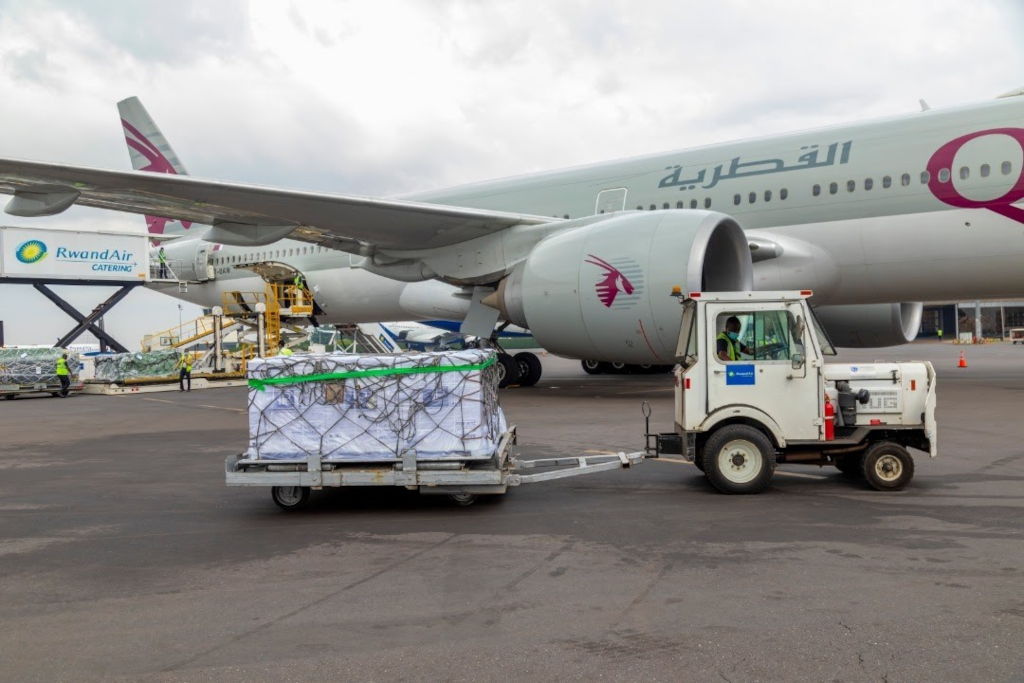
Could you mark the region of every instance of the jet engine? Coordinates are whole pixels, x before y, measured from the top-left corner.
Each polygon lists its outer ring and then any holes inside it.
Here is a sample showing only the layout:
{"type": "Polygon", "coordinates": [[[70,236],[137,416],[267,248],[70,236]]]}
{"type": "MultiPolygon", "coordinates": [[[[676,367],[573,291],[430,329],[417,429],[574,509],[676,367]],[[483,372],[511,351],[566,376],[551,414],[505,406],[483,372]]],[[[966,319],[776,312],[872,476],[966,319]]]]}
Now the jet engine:
{"type": "Polygon", "coordinates": [[[919,332],[923,309],[923,303],[894,303],[888,304],[843,305],[814,307],[815,315],[829,336],[834,345],[842,347],[860,348],[894,346],[908,343],[914,340],[919,332]]]}
{"type": "Polygon", "coordinates": [[[487,303],[501,309],[505,319],[530,329],[540,345],[551,352],[577,358],[635,363],[673,363],[681,316],[679,301],[670,294],[676,286],[684,294],[691,291],[730,291],[752,289],[752,263],[747,239],[735,221],[722,213],[699,211],[656,211],[622,214],[549,237],[538,243],[503,281],[487,303]]]}

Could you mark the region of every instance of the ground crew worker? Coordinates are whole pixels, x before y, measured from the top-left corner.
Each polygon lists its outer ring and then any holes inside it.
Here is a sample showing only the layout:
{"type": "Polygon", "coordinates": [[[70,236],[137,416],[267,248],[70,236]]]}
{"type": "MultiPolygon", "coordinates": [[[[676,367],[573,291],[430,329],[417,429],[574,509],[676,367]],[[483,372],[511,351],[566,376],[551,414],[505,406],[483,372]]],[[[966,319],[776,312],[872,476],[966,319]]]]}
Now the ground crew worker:
{"type": "Polygon", "coordinates": [[[296,272],[293,282],[294,290],[294,303],[297,305],[303,305],[303,294],[305,287],[304,278],[300,272],[296,272]]]}
{"type": "Polygon", "coordinates": [[[286,347],[282,347],[279,352],[277,356],[288,357],[293,356],[294,354],[291,348],[286,347]]]}
{"type": "Polygon", "coordinates": [[[724,330],[717,336],[716,341],[717,354],[719,359],[725,361],[733,361],[740,360],[740,352],[752,356],[752,351],[746,346],[740,342],[738,338],[741,327],[739,319],[735,316],[730,316],[726,321],[724,330]]]}
{"type": "Polygon", "coordinates": [[[179,381],[180,391],[191,391],[191,375],[193,364],[191,354],[186,353],[181,356],[179,363],[180,368],[179,381]],[[186,387],[186,380],[187,382],[187,390],[186,387]]]}
{"type": "Polygon", "coordinates": [[[60,382],[61,387],[60,394],[63,397],[68,397],[70,385],[70,372],[67,361],[68,356],[65,352],[61,357],[56,360],[56,374],[60,382]]]}
{"type": "Polygon", "coordinates": [[[936,332],[937,332],[938,339],[941,343],[943,335],[943,331],[941,328],[937,328],[936,332]]]}
{"type": "Polygon", "coordinates": [[[159,279],[167,279],[168,277],[167,259],[164,247],[161,246],[158,251],[159,271],[159,279]]]}

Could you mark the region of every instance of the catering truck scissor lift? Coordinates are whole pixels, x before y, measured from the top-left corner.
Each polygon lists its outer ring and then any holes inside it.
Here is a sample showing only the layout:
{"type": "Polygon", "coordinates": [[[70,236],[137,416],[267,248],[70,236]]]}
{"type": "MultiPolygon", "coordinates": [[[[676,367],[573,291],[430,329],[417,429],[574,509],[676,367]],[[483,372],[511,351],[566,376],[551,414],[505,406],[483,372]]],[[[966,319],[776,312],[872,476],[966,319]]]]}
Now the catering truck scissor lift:
{"type": "Polygon", "coordinates": [[[675,392],[674,432],[648,435],[649,452],[681,455],[702,470],[715,488],[726,493],[757,493],[768,487],[777,463],[831,465],[852,476],[861,476],[876,490],[902,489],[913,477],[914,461],[908,448],[936,456],[935,371],[929,362],[843,364],[823,362],[835,351],[807,301],[812,291],[794,292],[694,292],[682,298],[683,316],[674,374],[675,392]],[[738,337],[734,343],[726,339],[727,326],[738,337]]]}

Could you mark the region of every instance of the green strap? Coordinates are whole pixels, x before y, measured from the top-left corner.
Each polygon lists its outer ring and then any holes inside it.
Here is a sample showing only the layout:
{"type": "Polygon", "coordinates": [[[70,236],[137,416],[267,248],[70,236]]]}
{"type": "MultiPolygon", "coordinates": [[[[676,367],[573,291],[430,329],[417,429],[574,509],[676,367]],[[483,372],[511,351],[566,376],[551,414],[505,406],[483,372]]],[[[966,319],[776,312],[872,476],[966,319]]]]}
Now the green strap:
{"type": "Polygon", "coordinates": [[[383,368],[334,373],[268,378],[264,379],[252,378],[248,380],[248,385],[252,388],[262,391],[271,385],[288,384],[381,376],[454,372],[461,372],[482,370],[496,363],[496,358],[492,357],[486,361],[479,364],[452,366],[411,367],[403,368],[383,368]]]}

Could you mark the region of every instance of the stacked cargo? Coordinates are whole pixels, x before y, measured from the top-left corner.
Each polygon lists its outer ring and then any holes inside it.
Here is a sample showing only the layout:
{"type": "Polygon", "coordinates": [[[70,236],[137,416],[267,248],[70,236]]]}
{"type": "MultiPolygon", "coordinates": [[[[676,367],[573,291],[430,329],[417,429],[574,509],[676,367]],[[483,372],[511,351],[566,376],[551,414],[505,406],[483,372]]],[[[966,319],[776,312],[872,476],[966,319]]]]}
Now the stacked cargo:
{"type": "Polygon", "coordinates": [[[56,374],[57,361],[64,353],[68,353],[68,366],[73,384],[78,380],[79,358],[77,352],[69,352],[61,348],[0,348],[0,391],[47,390],[60,387],[60,381],[56,374]]]}
{"type": "Polygon", "coordinates": [[[133,381],[166,381],[170,379],[177,379],[181,353],[173,348],[159,351],[126,353],[97,356],[95,360],[95,379],[99,381],[121,383],[133,381]]]}
{"type": "Polygon", "coordinates": [[[507,424],[498,402],[496,358],[492,352],[479,350],[393,355],[311,354],[252,360],[249,365],[249,445],[245,458],[265,460],[306,460],[311,453],[328,462],[383,462],[399,460],[410,451],[423,460],[485,460],[493,454],[507,424]]]}

